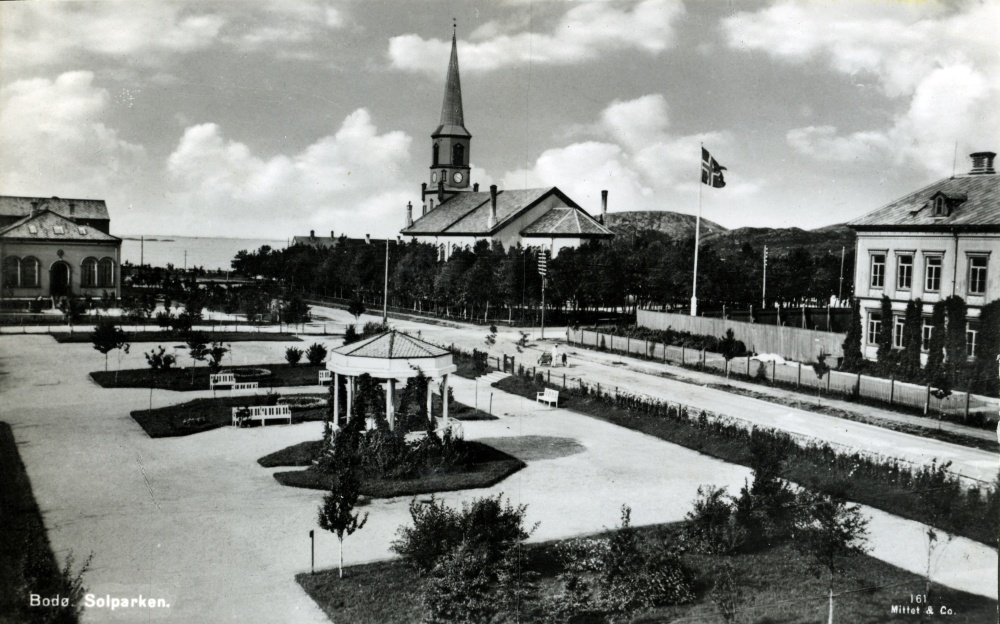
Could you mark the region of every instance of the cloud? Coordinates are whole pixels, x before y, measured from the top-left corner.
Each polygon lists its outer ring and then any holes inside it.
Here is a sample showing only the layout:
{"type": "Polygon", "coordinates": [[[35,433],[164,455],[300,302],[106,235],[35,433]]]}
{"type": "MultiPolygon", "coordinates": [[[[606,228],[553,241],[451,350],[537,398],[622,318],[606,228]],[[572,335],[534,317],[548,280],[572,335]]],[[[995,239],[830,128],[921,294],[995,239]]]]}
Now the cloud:
{"type": "Polygon", "coordinates": [[[995,105],[1000,92],[1000,59],[996,54],[995,27],[1000,21],[1000,3],[969,3],[956,10],[937,3],[877,3],[863,2],[851,3],[848,11],[843,4],[781,2],[757,12],[741,12],[722,22],[730,47],[762,51],[774,58],[793,64],[820,63],[858,82],[873,81],[888,99],[901,103],[889,121],[881,127],[846,133],[828,125],[792,129],[786,136],[789,145],[798,152],[822,160],[844,161],[881,159],[898,167],[918,167],[927,173],[940,175],[950,171],[955,141],[971,149],[983,149],[979,138],[1000,136],[1000,109],[995,105]]]}
{"type": "MultiPolygon", "coordinates": [[[[522,21],[508,23],[490,22],[477,28],[470,41],[460,44],[462,71],[485,72],[520,64],[567,65],[595,59],[606,53],[624,49],[638,49],[651,54],[657,54],[673,45],[675,37],[673,22],[684,13],[683,3],[646,0],[635,4],[629,9],[620,9],[615,3],[591,2],[574,5],[552,27],[551,32],[539,34],[525,31],[528,25],[522,21]]],[[[450,50],[450,41],[424,38],[414,34],[391,37],[388,53],[391,66],[396,69],[441,74],[450,50]]]]}
{"type": "Polygon", "coordinates": [[[53,80],[42,78],[15,81],[0,91],[0,150],[5,164],[0,170],[0,186],[4,193],[48,196],[119,197],[122,187],[144,166],[145,148],[123,140],[105,121],[111,96],[107,91],[93,85],[94,74],[86,71],[64,73],[53,80]]]}
{"type": "MultiPolygon", "coordinates": [[[[542,186],[558,186],[591,212],[600,210],[600,190],[609,189],[609,211],[666,209],[688,211],[691,199],[698,190],[697,181],[700,146],[703,142],[715,151],[729,154],[733,139],[726,133],[714,132],[678,136],[671,133],[667,104],[662,94],[652,94],[632,100],[613,102],[602,111],[597,121],[587,128],[595,139],[576,142],[564,147],[549,149],[542,153],[531,167],[507,172],[500,178],[505,188],[520,188],[542,186]]],[[[736,188],[740,197],[752,195],[762,188],[760,182],[738,181],[727,188],[729,198],[735,197],[731,191],[736,188]]]]}
{"type": "MultiPolygon", "coordinates": [[[[358,109],[346,117],[336,133],[319,139],[297,154],[265,157],[255,154],[246,144],[225,138],[219,126],[210,122],[188,127],[167,162],[167,171],[177,191],[173,193],[172,203],[183,207],[184,223],[173,220],[170,232],[180,228],[187,232],[203,231],[207,224],[217,227],[224,226],[235,235],[266,235],[273,232],[280,222],[293,223],[295,230],[346,231],[351,234],[393,234],[403,225],[405,204],[412,194],[401,173],[409,161],[411,138],[403,132],[393,131],[380,134],[366,109],[358,109]]],[[[281,232],[289,229],[282,223],[281,232]]]]}
{"type": "Polygon", "coordinates": [[[312,0],[283,0],[282,2],[264,3],[257,5],[261,10],[252,14],[249,19],[231,22],[225,29],[223,40],[245,51],[253,51],[275,48],[280,55],[301,58],[313,58],[310,53],[286,49],[288,45],[296,46],[313,41],[332,30],[337,30],[346,26],[346,18],[340,10],[323,2],[312,0]]]}

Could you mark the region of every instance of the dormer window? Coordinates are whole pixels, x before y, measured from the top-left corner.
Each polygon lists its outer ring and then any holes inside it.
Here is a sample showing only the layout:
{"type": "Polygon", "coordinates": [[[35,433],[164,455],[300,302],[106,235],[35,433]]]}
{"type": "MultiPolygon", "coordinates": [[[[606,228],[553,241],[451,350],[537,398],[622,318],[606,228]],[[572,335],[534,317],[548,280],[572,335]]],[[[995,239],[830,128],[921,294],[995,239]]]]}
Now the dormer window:
{"type": "Polygon", "coordinates": [[[54,227],[53,225],[53,233],[57,235],[61,235],[65,234],[65,231],[63,226],[59,225],[55,225],[54,227]]]}
{"type": "Polygon", "coordinates": [[[35,235],[38,233],[38,228],[34,225],[28,225],[28,230],[30,234],[35,235]]]}
{"type": "Polygon", "coordinates": [[[944,195],[938,195],[934,200],[934,217],[945,217],[949,216],[949,211],[946,199],[944,195]]]}

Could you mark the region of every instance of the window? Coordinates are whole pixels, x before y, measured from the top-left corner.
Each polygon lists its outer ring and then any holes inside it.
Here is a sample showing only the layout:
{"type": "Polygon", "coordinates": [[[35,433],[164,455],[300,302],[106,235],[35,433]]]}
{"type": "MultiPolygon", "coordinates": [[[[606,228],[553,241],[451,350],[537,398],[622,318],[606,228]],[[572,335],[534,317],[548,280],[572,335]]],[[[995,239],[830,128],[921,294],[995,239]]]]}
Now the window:
{"type": "Polygon", "coordinates": [[[869,314],[867,337],[867,344],[877,344],[881,328],[882,319],[880,313],[873,313],[875,312],[869,314]]]}
{"type": "Polygon", "coordinates": [[[464,145],[460,143],[453,146],[453,153],[452,164],[457,165],[464,165],[464,145]]]}
{"type": "Polygon", "coordinates": [[[871,279],[870,286],[873,288],[878,288],[880,289],[884,287],[885,273],[885,254],[871,254],[871,279]]]}
{"type": "Polygon", "coordinates": [[[948,216],[948,209],[946,199],[943,195],[940,195],[934,199],[934,216],[948,216]]]}
{"type": "Polygon", "coordinates": [[[925,279],[924,290],[927,292],[940,292],[942,264],[942,256],[927,256],[925,260],[925,279]]]}
{"type": "Polygon", "coordinates": [[[11,256],[4,259],[2,272],[3,276],[3,287],[14,288],[20,286],[20,260],[16,257],[11,256]]]}
{"type": "Polygon", "coordinates": [[[921,334],[921,348],[924,352],[929,350],[929,344],[933,330],[933,325],[929,316],[922,319],[921,334]]]}
{"type": "Polygon", "coordinates": [[[97,260],[93,258],[86,258],[81,265],[81,286],[87,288],[95,287],[97,284],[97,260]]]}
{"type": "Polygon", "coordinates": [[[97,284],[98,287],[114,287],[114,263],[112,259],[108,258],[104,258],[98,263],[97,284]]]}
{"type": "Polygon", "coordinates": [[[985,294],[986,288],[987,266],[988,260],[988,256],[969,256],[968,283],[968,294],[973,295],[981,295],[985,294]]]}
{"type": "Polygon", "coordinates": [[[896,286],[897,290],[911,290],[912,284],[913,256],[909,254],[897,255],[897,281],[896,286]]]}
{"type": "Polygon", "coordinates": [[[438,143],[434,143],[432,150],[432,166],[437,166],[439,162],[439,156],[440,146],[438,143]]]}
{"type": "Polygon", "coordinates": [[[85,227],[79,226],[78,229],[80,235],[84,235],[84,237],[87,233],[87,229],[85,227]]]}
{"type": "Polygon", "coordinates": [[[35,288],[39,287],[39,274],[40,262],[35,258],[28,257],[21,261],[21,286],[27,288],[35,288]]]}
{"type": "Polygon", "coordinates": [[[893,346],[900,349],[904,347],[903,340],[903,330],[905,322],[905,318],[902,316],[893,316],[893,346]]]}
{"type": "Polygon", "coordinates": [[[978,343],[977,345],[978,333],[978,325],[974,325],[971,323],[967,324],[966,334],[967,356],[970,357],[974,357],[978,355],[977,351],[978,343]]]}
{"type": "Polygon", "coordinates": [[[38,228],[34,225],[28,225],[28,230],[30,234],[35,235],[38,233],[38,228]]]}
{"type": "Polygon", "coordinates": [[[53,225],[53,233],[57,235],[61,235],[65,234],[65,231],[63,226],[59,225],[55,225],[54,227],[53,225]]]}

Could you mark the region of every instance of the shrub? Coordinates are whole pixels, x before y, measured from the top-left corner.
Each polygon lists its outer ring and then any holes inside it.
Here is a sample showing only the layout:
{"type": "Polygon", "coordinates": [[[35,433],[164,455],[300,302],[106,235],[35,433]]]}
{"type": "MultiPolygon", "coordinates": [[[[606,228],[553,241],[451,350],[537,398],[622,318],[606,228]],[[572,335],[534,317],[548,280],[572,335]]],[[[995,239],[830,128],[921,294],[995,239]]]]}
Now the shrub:
{"type": "Polygon", "coordinates": [[[754,479],[752,486],[744,485],[736,502],[735,517],[738,524],[746,533],[745,545],[751,548],[758,548],[779,542],[789,536],[795,522],[796,494],[780,476],[785,459],[794,444],[787,434],[759,429],[754,427],[749,436],[749,465],[753,471],[754,479]]]}
{"type": "Polygon", "coordinates": [[[154,349],[147,353],[144,353],[145,358],[151,369],[155,370],[168,369],[175,364],[176,360],[174,355],[165,353],[165,350],[162,346],[158,346],[158,350],[154,349]]]}
{"type": "Polygon", "coordinates": [[[354,324],[350,324],[346,326],[343,343],[344,346],[351,344],[360,340],[360,337],[357,333],[356,328],[354,324]]]}
{"type": "Polygon", "coordinates": [[[692,509],[686,516],[687,521],[686,534],[694,549],[705,554],[728,554],[736,550],[742,542],[744,535],[742,528],[736,525],[733,515],[733,501],[727,496],[726,489],[709,485],[699,487],[692,509]]]}
{"type": "Polygon", "coordinates": [[[313,343],[305,352],[306,357],[310,365],[317,366],[322,364],[328,352],[325,346],[319,343],[313,343]]]}
{"type": "Polygon", "coordinates": [[[287,347],[285,354],[285,358],[288,363],[292,366],[296,366],[301,359],[303,355],[303,351],[295,347],[287,347]]]}

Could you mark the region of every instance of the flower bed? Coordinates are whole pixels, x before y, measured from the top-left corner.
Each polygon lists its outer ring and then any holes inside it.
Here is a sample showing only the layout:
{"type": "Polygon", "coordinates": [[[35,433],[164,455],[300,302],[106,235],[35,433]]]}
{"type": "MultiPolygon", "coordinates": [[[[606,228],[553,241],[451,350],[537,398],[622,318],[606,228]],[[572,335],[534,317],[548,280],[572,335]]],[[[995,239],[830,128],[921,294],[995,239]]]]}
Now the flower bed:
{"type": "Polygon", "coordinates": [[[295,412],[326,407],[329,403],[328,399],[315,396],[285,396],[278,399],[277,403],[280,405],[288,405],[293,413],[295,412]]]}
{"type": "Polygon", "coordinates": [[[258,379],[271,376],[273,371],[263,368],[246,367],[246,368],[225,369],[220,372],[227,373],[232,373],[237,381],[244,381],[258,379]]]}

